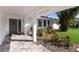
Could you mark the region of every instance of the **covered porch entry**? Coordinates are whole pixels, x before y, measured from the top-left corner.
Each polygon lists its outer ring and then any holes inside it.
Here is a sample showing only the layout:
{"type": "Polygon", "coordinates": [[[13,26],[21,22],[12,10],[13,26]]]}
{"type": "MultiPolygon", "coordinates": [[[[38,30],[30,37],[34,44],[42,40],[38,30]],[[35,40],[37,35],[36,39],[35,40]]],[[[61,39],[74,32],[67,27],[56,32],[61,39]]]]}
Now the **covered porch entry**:
{"type": "MultiPolygon", "coordinates": [[[[48,13],[53,12],[55,12],[63,10],[70,8],[73,8],[70,6],[38,6],[40,7],[36,6],[1,6],[0,9],[0,46],[2,43],[5,44],[3,43],[6,39],[5,38],[7,34],[13,34],[13,37],[10,37],[15,39],[15,37],[20,38],[18,39],[26,39],[27,40],[28,39],[27,35],[27,31],[26,30],[32,27],[33,29],[33,36],[30,36],[33,38],[30,40],[34,41],[31,43],[36,42],[37,42],[37,18],[41,17],[39,16],[44,16],[45,14],[45,17],[48,13]],[[25,34],[20,35],[18,35],[20,36],[16,35],[16,33],[23,33],[25,34]],[[28,27],[24,25],[30,25],[28,27]],[[23,38],[22,35],[23,35],[25,37],[23,38]],[[21,21],[22,19],[22,23],[21,21]]],[[[26,47],[25,45],[28,45],[24,43],[27,43],[24,41],[23,43],[21,42],[18,43],[14,42],[16,43],[12,42],[11,43],[13,44],[9,44],[11,45],[10,48],[13,47],[12,45],[14,45],[14,49],[15,47],[15,45],[19,45],[21,43],[24,45],[21,47],[25,46],[26,47]]],[[[35,47],[35,44],[33,49],[36,48],[38,47],[35,47]]],[[[31,46],[32,48],[32,43],[31,46]]]]}
{"type": "Polygon", "coordinates": [[[20,34],[21,33],[25,33],[23,31],[24,27],[22,26],[24,26],[24,20],[18,19],[9,19],[9,34],[11,34],[15,33],[16,35],[16,33],[20,34]],[[21,28],[23,27],[23,29],[21,28]]]}

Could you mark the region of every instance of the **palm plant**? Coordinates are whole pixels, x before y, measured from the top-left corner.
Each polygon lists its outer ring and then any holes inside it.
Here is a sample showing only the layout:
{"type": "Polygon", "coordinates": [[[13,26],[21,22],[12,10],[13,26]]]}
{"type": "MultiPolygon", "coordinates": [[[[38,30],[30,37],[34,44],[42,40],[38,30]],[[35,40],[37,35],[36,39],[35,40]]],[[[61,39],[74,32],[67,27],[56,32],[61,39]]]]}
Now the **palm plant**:
{"type": "Polygon", "coordinates": [[[60,27],[61,31],[67,31],[70,25],[70,22],[74,20],[75,17],[79,11],[79,7],[75,7],[75,8],[68,9],[63,11],[57,12],[57,14],[59,18],[60,21],[58,22],[62,25],[60,27]]]}

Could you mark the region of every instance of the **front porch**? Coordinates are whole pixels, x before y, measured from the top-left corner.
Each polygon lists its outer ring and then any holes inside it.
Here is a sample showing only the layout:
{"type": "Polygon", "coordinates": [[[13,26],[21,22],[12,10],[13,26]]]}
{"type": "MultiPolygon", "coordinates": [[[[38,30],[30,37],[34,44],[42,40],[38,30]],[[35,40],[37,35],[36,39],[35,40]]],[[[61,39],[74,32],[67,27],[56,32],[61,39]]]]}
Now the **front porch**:
{"type": "Polygon", "coordinates": [[[32,42],[34,41],[30,40],[25,40],[21,39],[23,40],[19,39],[20,40],[15,39],[11,39],[12,36],[8,35],[5,37],[5,40],[1,46],[0,47],[0,52],[49,52],[49,50],[42,45],[40,44],[36,44],[32,42]]]}

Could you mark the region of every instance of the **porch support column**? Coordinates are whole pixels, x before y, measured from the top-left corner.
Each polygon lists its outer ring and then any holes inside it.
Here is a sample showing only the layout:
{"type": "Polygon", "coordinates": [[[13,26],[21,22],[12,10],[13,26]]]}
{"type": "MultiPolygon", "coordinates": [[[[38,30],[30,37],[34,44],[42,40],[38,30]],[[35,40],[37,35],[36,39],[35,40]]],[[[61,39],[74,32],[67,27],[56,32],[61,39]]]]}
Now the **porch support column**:
{"type": "Polygon", "coordinates": [[[37,42],[37,23],[35,18],[34,20],[33,31],[33,42],[37,42]]]}

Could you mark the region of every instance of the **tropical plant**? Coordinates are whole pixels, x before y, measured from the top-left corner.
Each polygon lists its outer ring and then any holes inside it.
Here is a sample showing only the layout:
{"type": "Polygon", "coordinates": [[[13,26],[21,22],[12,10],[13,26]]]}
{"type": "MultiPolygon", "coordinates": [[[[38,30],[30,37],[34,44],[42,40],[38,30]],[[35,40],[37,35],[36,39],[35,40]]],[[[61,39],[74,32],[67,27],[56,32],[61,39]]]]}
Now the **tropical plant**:
{"type": "Polygon", "coordinates": [[[79,11],[79,7],[73,7],[75,8],[68,9],[63,11],[57,12],[57,14],[59,18],[60,21],[58,22],[62,25],[60,27],[61,31],[67,31],[70,25],[70,21],[72,20],[72,22],[79,11]]]}
{"type": "Polygon", "coordinates": [[[40,36],[38,37],[42,36],[42,34],[44,31],[44,29],[38,29],[37,32],[37,36],[40,36]]]}

